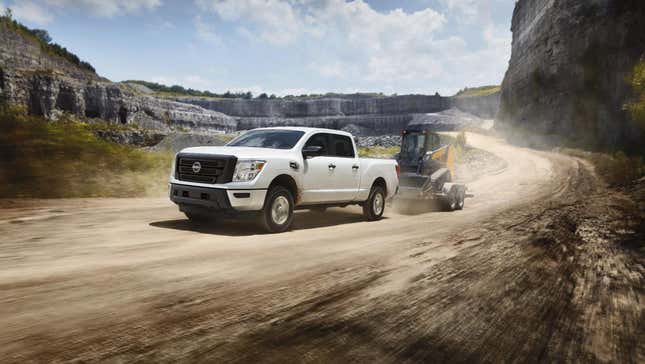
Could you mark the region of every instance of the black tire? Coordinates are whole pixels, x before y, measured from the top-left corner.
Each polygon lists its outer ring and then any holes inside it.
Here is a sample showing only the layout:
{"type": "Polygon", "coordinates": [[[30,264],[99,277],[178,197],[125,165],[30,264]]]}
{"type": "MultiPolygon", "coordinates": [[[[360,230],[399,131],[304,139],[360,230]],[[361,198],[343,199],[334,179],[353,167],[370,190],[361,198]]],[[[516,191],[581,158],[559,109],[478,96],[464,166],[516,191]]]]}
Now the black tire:
{"type": "Polygon", "coordinates": [[[383,215],[385,208],[385,191],[384,187],[376,185],[372,187],[368,198],[363,205],[363,213],[365,217],[369,221],[375,221],[381,219],[383,215]]]}
{"type": "Polygon", "coordinates": [[[443,206],[445,211],[454,211],[458,209],[459,201],[459,193],[456,187],[452,186],[450,190],[446,196],[443,202],[443,206]]]}
{"type": "Polygon", "coordinates": [[[263,209],[259,218],[259,224],[266,232],[275,233],[283,232],[289,229],[293,221],[294,200],[290,191],[284,187],[280,186],[273,186],[267,193],[263,209]]]}
{"type": "Polygon", "coordinates": [[[206,215],[207,214],[200,214],[192,212],[184,212],[184,213],[188,219],[192,222],[198,223],[202,223],[209,222],[214,220],[214,217],[206,215]]]}
{"type": "Polygon", "coordinates": [[[457,210],[463,210],[465,203],[465,189],[463,188],[459,188],[458,191],[458,197],[457,206],[457,210]]]}

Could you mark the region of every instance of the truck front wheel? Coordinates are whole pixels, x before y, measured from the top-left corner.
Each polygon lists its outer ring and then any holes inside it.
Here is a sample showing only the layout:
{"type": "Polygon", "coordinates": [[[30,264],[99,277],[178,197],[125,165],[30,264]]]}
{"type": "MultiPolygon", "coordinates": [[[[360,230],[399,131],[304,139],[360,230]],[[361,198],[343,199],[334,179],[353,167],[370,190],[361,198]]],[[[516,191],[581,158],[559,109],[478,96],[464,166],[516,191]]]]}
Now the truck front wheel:
{"type": "Polygon", "coordinates": [[[214,217],[204,214],[195,213],[191,212],[185,212],[186,217],[192,222],[199,223],[204,223],[215,220],[214,219],[214,217]]]}
{"type": "Polygon", "coordinates": [[[282,186],[275,186],[268,190],[263,210],[260,215],[260,226],[268,232],[277,233],[286,231],[292,223],[293,217],[294,200],[290,191],[282,186]]]}
{"type": "Polygon", "coordinates": [[[385,191],[383,187],[377,185],[372,187],[367,201],[363,205],[363,213],[367,220],[371,221],[380,220],[384,212],[385,206],[385,191]]]}

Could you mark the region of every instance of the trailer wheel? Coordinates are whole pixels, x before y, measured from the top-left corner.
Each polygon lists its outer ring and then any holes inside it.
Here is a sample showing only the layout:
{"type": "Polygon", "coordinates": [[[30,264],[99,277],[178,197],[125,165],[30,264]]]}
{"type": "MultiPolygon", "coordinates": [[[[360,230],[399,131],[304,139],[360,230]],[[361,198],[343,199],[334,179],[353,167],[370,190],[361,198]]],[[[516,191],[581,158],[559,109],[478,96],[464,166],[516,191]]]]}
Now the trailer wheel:
{"type": "Polygon", "coordinates": [[[461,210],[464,208],[465,202],[465,191],[463,188],[459,188],[458,190],[457,197],[458,195],[457,206],[457,210],[461,210]]]}
{"type": "Polygon", "coordinates": [[[454,211],[458,209],[459,203],[459,194],[457,188],[454,187],[456,186],[452,186],[449,191],[445,198],[444,203],[444,209],[447,211],[454,211]]]}

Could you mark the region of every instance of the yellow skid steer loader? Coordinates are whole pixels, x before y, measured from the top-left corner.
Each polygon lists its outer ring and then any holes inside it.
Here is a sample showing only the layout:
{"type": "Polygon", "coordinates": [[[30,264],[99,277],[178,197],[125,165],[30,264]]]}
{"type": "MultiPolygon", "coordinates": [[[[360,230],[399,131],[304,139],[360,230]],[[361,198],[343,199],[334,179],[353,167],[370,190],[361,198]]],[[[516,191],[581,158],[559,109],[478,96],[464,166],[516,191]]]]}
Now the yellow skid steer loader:
{"type": "Polygon", "coordinates": [[[398,199],[403,200],[434,200],[439,201],[445,210],[451,211],[463,209],[466,195],[466,185],[452,182],[455,171],[455,158],[453,145],[449,143],[442,143],[440,136],[435,132],[417,127],[408,127],[402,134],[401,151],[397,157],[397,161],[401,169],[398,199]]]}

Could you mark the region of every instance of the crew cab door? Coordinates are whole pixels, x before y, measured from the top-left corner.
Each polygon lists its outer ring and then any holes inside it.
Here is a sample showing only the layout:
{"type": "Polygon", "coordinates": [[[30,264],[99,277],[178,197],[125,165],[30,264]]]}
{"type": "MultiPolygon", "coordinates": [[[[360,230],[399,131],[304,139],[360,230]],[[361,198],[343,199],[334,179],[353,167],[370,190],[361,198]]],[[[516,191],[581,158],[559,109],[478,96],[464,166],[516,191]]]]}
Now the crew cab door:
{"type": "Polygon", "coordinates": [[[332,162],[334,166],[333,170],[332,187],[335,192],[334,197],[339,201],[351,201],[355,199],[360,185],[360,165],[355,150],[354,144],[352,140],[349,136],[337,134],[331,134],[331,146],[332,162]]]}
{"type": "Polygon", "coordinates": [[[303,163],[302,190],[302,203],[305,204],[330,202],[334,201],[334,184],[333,175],[335,170],[330,147],[330,134],[326,133],[316,133],[309,137],[303,147],[312,146],[320,146],[322,149],[319,156],[306,158],[303,163]]]}

